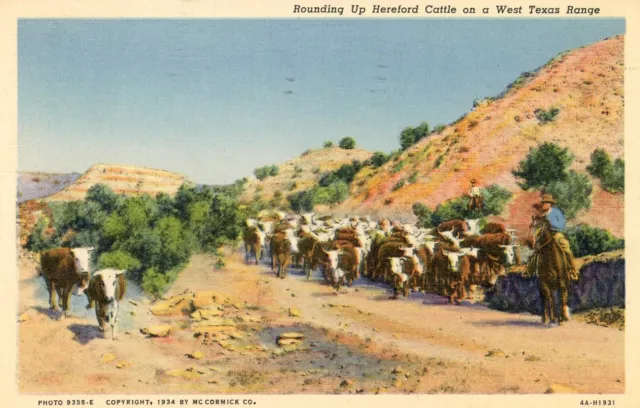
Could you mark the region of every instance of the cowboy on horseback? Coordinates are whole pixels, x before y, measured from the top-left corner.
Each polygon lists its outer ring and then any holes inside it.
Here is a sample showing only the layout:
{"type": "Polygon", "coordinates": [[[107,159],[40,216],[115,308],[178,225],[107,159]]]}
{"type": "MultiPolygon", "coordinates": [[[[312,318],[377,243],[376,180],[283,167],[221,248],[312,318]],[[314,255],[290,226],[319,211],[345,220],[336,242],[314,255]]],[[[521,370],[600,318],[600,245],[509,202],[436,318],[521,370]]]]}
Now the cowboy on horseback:
{"type": "Polygon", "coordinates": [[[476,186],[477,182],[476,178],[470,181],[472,187],[466,196],[469,197],[468,205],[467,206],[468,210],[475,210],[482,211],[483,207],[483,197],[480,188],[476,186]]]}
{"type": "Polygon", "coordinates": [[[573,280],[577,279],[577,271],[573,254],[572,253],[569,241],[565,237],[563,232],[566,225],[566,219],[563,213],[556,205],[556,201],[551,194],[543,194],[541,201],[538,207],[540,212],[539,216],[543,217],[548,221],[553,237],[562,249],[566,258],[569,271],[569,275],[573,280]]]}

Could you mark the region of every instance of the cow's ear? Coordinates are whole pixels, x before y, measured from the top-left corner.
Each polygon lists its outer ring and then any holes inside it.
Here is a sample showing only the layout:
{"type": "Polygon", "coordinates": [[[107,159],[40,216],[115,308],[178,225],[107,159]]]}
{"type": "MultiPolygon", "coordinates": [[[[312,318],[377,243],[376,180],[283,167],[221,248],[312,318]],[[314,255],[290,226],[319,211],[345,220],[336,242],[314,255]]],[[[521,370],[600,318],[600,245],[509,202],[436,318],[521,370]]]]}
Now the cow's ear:
{"type": "Polygon", "coordinates": [[[121,271],[116,272],[117,277],[118,276],[126,273],[128,271],[124,270],[119,270],[121,271]]]}

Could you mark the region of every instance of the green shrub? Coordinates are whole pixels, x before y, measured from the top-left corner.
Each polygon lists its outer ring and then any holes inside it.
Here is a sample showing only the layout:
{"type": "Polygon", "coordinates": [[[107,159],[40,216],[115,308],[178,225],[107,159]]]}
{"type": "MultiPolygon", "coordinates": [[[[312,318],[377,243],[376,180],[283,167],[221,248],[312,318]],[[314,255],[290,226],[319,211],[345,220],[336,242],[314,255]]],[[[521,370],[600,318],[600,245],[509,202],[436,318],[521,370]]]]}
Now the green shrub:
{"type": "Polygon", "coordinates": [[[483,215],[500,215],[504,210],[505,206],[513,196],[511,192],[504,188],[496,184],[494,184],[481,189],[481,192],[483,196],[483,215]]]}
{"type": "Polygon", "coordinates": [[[329,148],[333,147],[333,142],[331,141],[326,141],[323,143],[323,147],[325,148],[329,148]]]}
{"type": "Polygon", "coordinates": [[[355,148],[356,144],[356,142],[354,138],[350,137],[345,137],[339,141],[339,147],[343,149],[350,150],[355,148]]]}
{"type": "Polygon", "coordinates": [[[53,248],[55,246],[53,240],[45,235],[45,231],[47,228],[48,224],[47,220],[43,218],[39,218],[30,234],[29,235],[27,240],[26,247],[28,250],[38,252],[53,248]]]}
{"type": "Polygon", "coordinates": [[[117,250],[113,252],[105,252],[101,254],[98,260],[98,268],[101,269],[108,268],[112,268],[130,271],[138,268],[141,266],[141,262],[130,254],[121,250],[117,250]]]}
{"type": "Polygon", "coordinates": [[[416,183],[418,178],[418,172],[416,171],[414,171],[410,176],[408,179],[408,182],[412,184],[416,183]]]}
{"type": "Polygon", "coordinates": [[[440,124],[440,125],[435,126],[432,131],[432,133],[439,134],[440,134],[446,129],[446,125],[444,125],[440,124]]]}
{"type": "Polygon", "coordinates": [[[402,130],[399,137],[401,149],[406,150],[407,149],[428,135],[430,131],[428,122],[424,122],[415,128],[411,127],[407,127],[402,130]]]}
{"type": "Polygon", "coordinates": [[[436,160],[434,164],[435,168],[439,168],[442,164],[444,162],[445,154],[441,154],[436,160]]]}
{"type": "Polygon", "coordinates": [[[594,177],[599,178],[603,189],[612,193],[624,192],[624,181],[625,173],[624,169],[625,165],[623,160],[619,158],[613,162],[607,152],[603,149],[595,149],[591,155],[591,164],[585,169],[594,177]]]}
{"type": "Polygon", "coordinates": [[[431,228],[435,225],[432,224],[433,211],[427,206],[421,203],[413,203],[412,209],[414,214],[418,219],[418,224],[417,222],[418,227],[423,228],[431,228]]]}
{"type": "Polygon", "coordinates": [[[382,166],[389,160],[390,156],[383,153],[384,152],[376,151],[372,156],[370,160],[371,164],[374,168],[378,168],[382,166]]]}
{"type": "Polygon", "coordinates": [[[312,170],[313,174],[319,174],[321,170],[320,167],[314,167],[312,170]]]}
{"type": "Polygon", "coordinates": [[[406,185],[406,180],[402,179],[401,179],[393,186],[392,191],[395,191],[400,189],[406,185]]]}
{"type": "Polygon", "coordinates": [[[512,171],[513,176],[524,180],[518,183],[520,187],[524,190],[543,188],[550,183],[565,180],[567,176],[567,169],[572,162],[574,158],[567,148],[562,148],[552,143],[544,143],[534,148],[530,148],[526,158],[519,163],[519,167],[512,171]]]}
{"type": "Polygon", "coordinates": [[[142,282],[141,286],[143,291],[147,294],[152,296],[156,298],[160,298],[163,295],[175,278],[172,274],[168,274],[157,272],[154,268],[150,268],[143,272],[142,278],[142,282]]]}
{"type": "Polygon", "coordinates": [[[560,109],[556,108],[552,108],[548,110],[540,109],[541,108],[534,110],[534,113],[540,124],[545,124],[554,121],[556,117],[560,112],[560,109]]]}
{"type": "Polygon", "coordinates": [[[399,161],[392,169],[392,173],[397,173],[401,171],[404,167],[405,166],[405,162],[403,161],[399,161]]]}
{"type": "Polygon", "coordinates": [[[607,230],[592,227],[586,224],[583,224],[566,229],[565,235],[571,245],[571,249],[575,257],[581,257],[589,255],[594,255],[605,252],[622,249],[624,248],[624,240],[615,237],[607,230]]]}
{"type": "Polygon", "coordinates": [[[295,189],[297,186],[297,182],[293,181],[294,182],[289,182],[286,187],[287,192],[288,191],[291,191],[295,189]]]}

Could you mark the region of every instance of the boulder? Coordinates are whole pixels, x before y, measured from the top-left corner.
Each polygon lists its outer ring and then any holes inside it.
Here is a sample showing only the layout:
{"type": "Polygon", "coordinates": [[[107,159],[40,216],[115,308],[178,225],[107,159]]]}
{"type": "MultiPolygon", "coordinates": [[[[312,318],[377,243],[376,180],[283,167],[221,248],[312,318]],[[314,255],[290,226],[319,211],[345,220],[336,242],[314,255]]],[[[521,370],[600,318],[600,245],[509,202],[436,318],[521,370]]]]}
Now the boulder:
{"type": "Polygon", "coordinates": [[[284,332],[286,333],[281,333],[278,337],[278,338],[283,339],[304,339],[304,334],[297,332],[284,332]]]}
{"type": "Polygon", "coordinates": [[[195,308],[194,307],[193,301],[190,295],[185,294],[183,295],[175,296],[169,299],[155,303],[150,309],[151,313],[156,316],[178,316],[192,313],[195,308]]]}
{"type": "Polygon", "coordinates": [[[154,325],[156,326],[151,326],[147,328],[143,328],[141,329],[141,333],[148,335],[152,337],[164,337],[168,335],[171,331],[173,326],[169,325],[154,325]]]}

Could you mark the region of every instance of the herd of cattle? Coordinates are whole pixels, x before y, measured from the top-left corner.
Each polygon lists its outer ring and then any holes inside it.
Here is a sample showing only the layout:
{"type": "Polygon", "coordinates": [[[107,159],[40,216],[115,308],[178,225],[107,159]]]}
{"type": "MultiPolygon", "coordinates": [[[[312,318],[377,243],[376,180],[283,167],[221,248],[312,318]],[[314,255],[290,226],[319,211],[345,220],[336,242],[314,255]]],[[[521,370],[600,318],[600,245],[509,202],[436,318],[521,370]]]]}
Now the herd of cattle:
{"type": "Polygon", "coordinates": [[[333,216],[316,217],[314,213],[290,214],[277,211],[271,213],[263,212],[256,217],[247,219],[243,239],[248,263],[252,257],[257,265],[266,254],[270,254],[272,270],[277,270],[277,276],[284,279],[290,265],[301,266],[309,279],[313,271],[318,271],[338,291],[343,284],[350,286],[360,276],[392,285],[395,297],[402,295],[407,298],[410,290],[436,293],[448,297],[451,303],[458,303],[468,295],[472,297],[475,285],[491,286],[506,267],[520,262],[520,251],[515,242],[515,232],[498,223],[488,223],[480,229],[480,220],[450,220],[430,229],[418,228],[410,224],[383,219],[377,222],[371,220],[367,217],[337,218],[333,216]]]}

